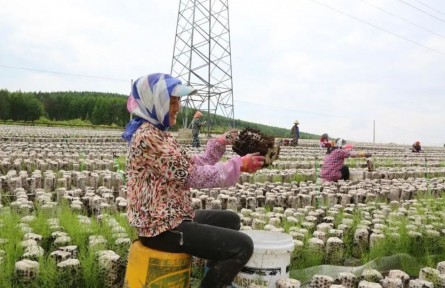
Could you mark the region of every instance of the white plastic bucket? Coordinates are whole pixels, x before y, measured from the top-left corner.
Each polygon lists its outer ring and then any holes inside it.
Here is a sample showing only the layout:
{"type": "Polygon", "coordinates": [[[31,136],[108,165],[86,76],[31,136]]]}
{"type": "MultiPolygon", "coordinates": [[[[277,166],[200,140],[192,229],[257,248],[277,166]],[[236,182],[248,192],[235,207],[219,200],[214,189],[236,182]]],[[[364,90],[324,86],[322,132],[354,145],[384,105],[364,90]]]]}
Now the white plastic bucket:
{"type": "Polygon", "coordinates": [[[277,287],[275,284],[278,279],[285,279],[289,278],[289,274],[291,255],[294,247],[292,237],[288,234],[279,232],[258,230],[244,230],[242,231],[252,238],[254,245],[254,251],[252,256],[248,262],[235,278],[231,285],[238,288],[247,287],[252,283],[271,288],[277,287]]]}

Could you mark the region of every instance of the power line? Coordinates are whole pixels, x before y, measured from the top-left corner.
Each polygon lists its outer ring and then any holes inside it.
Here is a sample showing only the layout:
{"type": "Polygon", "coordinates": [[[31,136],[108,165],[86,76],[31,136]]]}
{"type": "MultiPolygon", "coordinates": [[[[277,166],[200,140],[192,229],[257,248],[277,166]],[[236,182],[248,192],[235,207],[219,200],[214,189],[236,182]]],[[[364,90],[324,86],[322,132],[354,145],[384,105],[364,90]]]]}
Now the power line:
{"type": "Polygon", "coordinates": [[[373,27],[377,29],[392,35],[396,37],[412,43],[416,45],[427,49],[437,53],[445,56],[445,53],[442,52],[433,48],[426,46],[420,43],[405,37],[392,32],[386,29],[366,21],[337,9],[327,5],[319,2],[315,0],[309,0],[319,5],[332,10],[336,12],[349,17],[363,23],[373,27]]]}
{"type": "Polygon", "coordinates": [[[399,0],[399,1],[408,6],[412,7],[412,8],[417,10],[427,15],[429,15],[429,16],[438,20],[445,23],[445,20],[444,20],[433,15],[407,2],[403,0],[399,0]]]}
{"type": "Polygon", "coordinates": [[[310,111],[298,110],[293,109],[284,107],[273,106],[259,103],[255,103],[241,100],[235,100],[235,102],[239,102],[244,103],[251,105],[261,106],[269,108],[272,108],[280,110],[285,110],[293,112],[297,112],[307,114],[333,118],[339,118],[351,120],[356,119],[356,120],[365,121],[369,121],[371,122],[372,120],[360,118],[343,116],[338,114],[334,115],[319,113],[314,112],[310,111]]]}
{"type": "MultiPolygon", "coordinates": [[[[338,115],[332,115],[326,114],[293,109],[284,107],[273,106],[259,103],[255,103],[241,100],[235,100],[235,102],[239,102],[251,105],[261,106],[269,108],[275,108],[273,109],[283,110],[305,114],[316,115],[325,117],[345,119],[348,120],[357,120],[369,122],[374,122],[375,120],[360,119],[355,117],[350,117],[338,115]]],[[[389,123],[385,122],[383,129],[379,128],[379,133],[388,132],[384,128],[390,129],[392,131],[403,131],[405,135],[414,134],[421,138],[437,138],[437,137],[429,134],[424,131],[418,132],[420,131],[407,130],[409,129],[398,126],[395,126],[389,123]]],[[[265,125],[274,126],[267,122],[265,125]]],[[[282,128],[284,127],[279,127],[282,128]]],[[[316,133],[311,133],[314,134],[316,133]]]]}
{"type": "Polygon", "coordinates": [[[422,2],[418,0],[414,0],[424,6],[429,8],[430,9],[439,13],[445,15],[445,13],[442,12],[422,2]]]}
{"type": "Polygon", "coordinates": [[[400,17],[386,10],[371,3],[365,0],[362,0],[362,2],[364,2],[369,5],[375,7],[375,8],[380,10],[385,13],[410,24],[425,31],[429,32],[443,38],[445,38],[445,36],[442,35],[433,31],[418,25],[417,24],[406,19],[400,17]]]}
{"type": "Polygon", "coordinates": [[[64,72],[52,71],[34,68],[20,67],[0,64],[0,68],[12,69],[29,71],[36,72],[52,74],[68,76],[77,77],[88,78],[105,80],[114,81],[123,81],[127,82],[130,80],[126,79],[123,79],[107,77],[91,75],[83,74],[70,73],[64,72]]]}

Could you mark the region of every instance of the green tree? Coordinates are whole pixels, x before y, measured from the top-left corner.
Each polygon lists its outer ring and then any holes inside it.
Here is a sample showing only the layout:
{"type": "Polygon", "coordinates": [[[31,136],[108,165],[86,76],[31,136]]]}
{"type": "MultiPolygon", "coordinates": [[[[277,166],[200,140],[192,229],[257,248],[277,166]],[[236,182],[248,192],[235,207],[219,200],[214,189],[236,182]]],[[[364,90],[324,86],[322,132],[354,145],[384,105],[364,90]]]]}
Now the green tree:
{"type": "Polygon", "coordinates": [[[37,120],[44,114],[43,105],[43,104],[34,97],[30,97],[29,100],[25,106],[27,108],[27,112],[26,116],[24,120],[27,121],[31,121],[33,122],[37,120]]]}
{"type": "Polygon", "coordinates": [[[11,107],[10,105],[11,119],[13,120],[32,121],[38,120],[43,113],[43,105],[36,96],[35,94],[31,93],[23,93],[19,91],[11,94],[11,107]]]}
{"type": "Polygon", "coordinates": [[[2,120],[6,120],[10,118],[10,99],[9,92],[6,90],[2,89],[1,91],[0,89],[0,119],[2,120]]]}
{"type": "Polygon", "coordinates": [[[94,125],[98,125],[103,124],[103,116],[104,110],[103,112],[104,105],[104,101],[102,98],[98,98],[94,106],[91,116],[91,121],[94,125]]]}

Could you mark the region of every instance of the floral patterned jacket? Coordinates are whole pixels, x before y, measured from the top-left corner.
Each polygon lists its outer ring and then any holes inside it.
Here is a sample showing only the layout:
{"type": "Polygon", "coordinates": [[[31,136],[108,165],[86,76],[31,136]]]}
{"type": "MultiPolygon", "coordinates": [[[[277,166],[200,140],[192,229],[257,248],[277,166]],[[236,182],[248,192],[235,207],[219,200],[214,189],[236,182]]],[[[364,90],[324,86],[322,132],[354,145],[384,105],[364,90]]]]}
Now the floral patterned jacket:
{"type": "Polygon", "coordinates": [[[184,150],[180,148],[175,139],[167,131],[162,131],[147,122],[138,128],[132,137],[128,153],[128,160],[126,170],[127,174],[128,216],[130,225],[136,227],[140,236],[151,237],[176,227],[184,220],[191,220],[194,216],[190,188],[201,188],[224,187],[233,185],[238,181],[240,174],[241,158],[237,156],[224,162],[219,162],[226,149],[224,142],[217,138],[209,140],[206,150],[202,155],[187,156],[184,150]]]}

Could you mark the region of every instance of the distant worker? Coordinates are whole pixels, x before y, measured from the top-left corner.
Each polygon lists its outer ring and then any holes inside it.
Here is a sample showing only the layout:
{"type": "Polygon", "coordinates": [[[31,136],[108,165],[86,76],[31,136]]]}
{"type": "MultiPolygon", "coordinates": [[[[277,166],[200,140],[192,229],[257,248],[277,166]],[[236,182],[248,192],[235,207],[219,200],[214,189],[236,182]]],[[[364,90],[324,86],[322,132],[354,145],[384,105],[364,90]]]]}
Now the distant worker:
{"type": "Polygon", "coordinates": [[[196,112],[192,121],[191,120],[192,134],[192,138],[193,136],[192,143],[192,147],[200,147],[200,143],[199,136],[201,127],[206,124],[206,121],[202,122],[201,123],[201,118],[203,114],[199,111],[196,111],[196,112]]]}
{"type": "Polygon", "coordinates": [[[291,129],[291,135],[293,139],[291,141],[291,146],[298,146],[298,142],[300,134],[298,124],[299,126],[299,122],[297,119],[294,123],[293,127],[291,129]]]}
{"type": "Polygon", "coordinates": [[[329,138],[327,133],[326,133],[322,134],[322,135],[320,139],[320,147],[325,148],[330,148],[331,146],[331,142],[330,144],[329,138]]]}
{"type": "Polygon", "coordinates": [[[422,151],[421,146],[419,141],[416,141],[412,146],[412,152],[420,152],[422,151]]]}
{"type": "Polygon", "coordinates": [[[346,143],[346,141],[339,137],[336,141],[331,143],[331,147],[327,148],[327,155],[324,157],[323,164],[320,175],[322,179],[329,181],[337,181],[341,179],[348,180],[350,174],[348,166],[344,165],[345,159],[351,157],[365,157],[367,158],[372,156],[371,153],[361,152],[357,152],[349,151],[354,147],[351,145],[346,143]]]}

